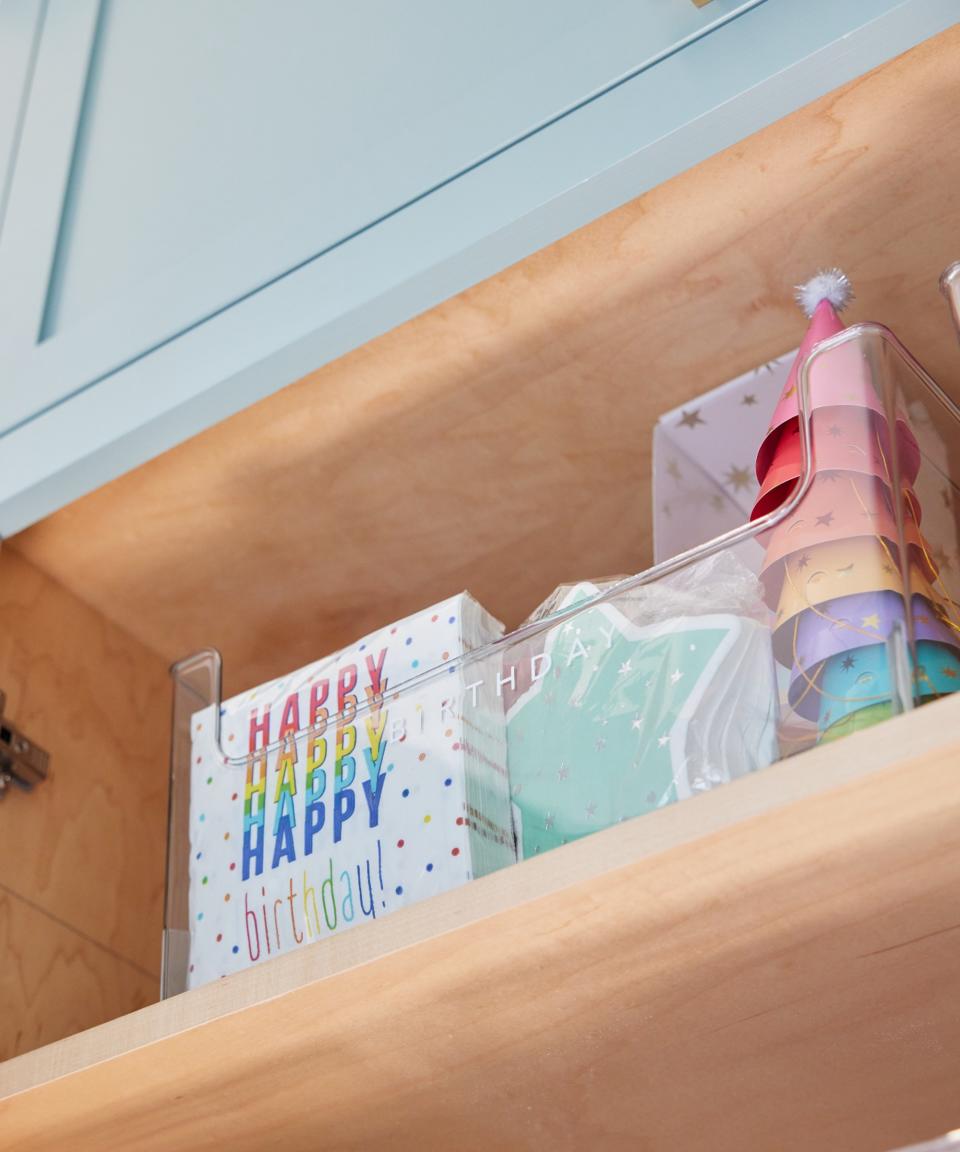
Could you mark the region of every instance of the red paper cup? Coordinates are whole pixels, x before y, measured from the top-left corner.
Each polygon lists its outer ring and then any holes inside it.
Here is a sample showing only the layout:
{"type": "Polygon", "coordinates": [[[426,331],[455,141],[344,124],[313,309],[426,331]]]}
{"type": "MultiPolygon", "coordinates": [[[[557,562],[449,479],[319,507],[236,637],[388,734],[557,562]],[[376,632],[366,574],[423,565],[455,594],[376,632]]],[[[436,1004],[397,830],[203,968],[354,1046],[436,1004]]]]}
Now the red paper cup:
{"type": "MultiPolygon", "coordinates": [[[[889,432],[885,418],[869,410],[848,407],[819,409],[811,415],[811,450],[813,471],[844,471],[873,476],[884,482],[888,488],[892,486],[889,432]]],[[[751,520],[756,520],[779,507],[788,499],[802,473],[802,451],[799,422],[781,430],[779,443],[751,514],[751,520]]],[[[918,457],[909,461],[911,470],[903,474],[902,481],[909,485],[915,481],[919,463],[918,457]]],[[[911,489],[905,488],[914,518],[919,525],[921,509],[911,489]]]]}

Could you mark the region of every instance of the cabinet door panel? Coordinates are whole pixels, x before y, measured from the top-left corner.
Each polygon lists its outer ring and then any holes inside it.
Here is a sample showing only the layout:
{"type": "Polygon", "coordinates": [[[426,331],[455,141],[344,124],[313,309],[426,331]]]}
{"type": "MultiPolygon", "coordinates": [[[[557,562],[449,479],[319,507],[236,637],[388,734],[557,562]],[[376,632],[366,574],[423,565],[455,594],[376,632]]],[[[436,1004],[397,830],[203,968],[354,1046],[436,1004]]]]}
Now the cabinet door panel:
{"type": "MultiPolygon", "coordinates": [[[[63,335],[98,334],[81,342],[82,376],[35,369],[5,406],[0,429],[28,419],[70,391],[260,288],[453,178],[715,25],[761,0],[717,0],[700,10],[689,1],[582,0],[487,0],[482,4],[452,4],[445,0],[363,0],[349,5],[327,0],[103,0],[97,16],[76,136],[69,151],[69,174],[55,213],[32,204],[26,211],[56,238],[55,258],[28,259],[25,229],[13,265],[31,264],[35,274],[50,275],[41,298],[8,282],[8,297],[20,301],[17,327],[42,344],[63,335]]],[[[66,153],[59,153],[23,175],[21,199],[56,198],[66,153]]],[[[68,0],[51,0],[44,39],[62,38],[68,0]]],[[[73,28],[74,47],[56,55],[72,76],[85,58],[73,28]]],[[[60,81],[53,91],[34,92],[70,120],[60,81]]],[[[33,131],[51,133],[46,120],[33,131]]]]}

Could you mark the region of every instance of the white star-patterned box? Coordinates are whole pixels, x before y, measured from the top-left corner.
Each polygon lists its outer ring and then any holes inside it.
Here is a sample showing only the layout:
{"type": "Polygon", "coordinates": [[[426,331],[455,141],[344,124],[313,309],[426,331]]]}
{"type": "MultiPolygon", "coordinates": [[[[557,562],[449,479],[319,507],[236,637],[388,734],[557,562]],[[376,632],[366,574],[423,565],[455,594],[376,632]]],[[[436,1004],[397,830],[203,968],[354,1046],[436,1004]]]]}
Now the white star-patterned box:
{"type": "Polygon", "coordinates": [[[661,563],[746,523],[759,490],[753,463],[796,354],[795,350],[739,377],[662,416],[655,427],[653,441],[654,563],[661,563]]]}
{"type": "Polygon", "coordinates": [[[225,765],[216,743],[216,704],[193,715],[190,795],[189,966],[187,986],[192,988],[459,885],[517,859],[506,770],[505,725],[501,699],[468,683],[456,657],[498,639],[504,628],[465,593],[374,633],[339,653],[222,703],[220,748],[247,763],[225,765]],[[432,669],[437,673],[415,686],[400,687],[432,669]]]}

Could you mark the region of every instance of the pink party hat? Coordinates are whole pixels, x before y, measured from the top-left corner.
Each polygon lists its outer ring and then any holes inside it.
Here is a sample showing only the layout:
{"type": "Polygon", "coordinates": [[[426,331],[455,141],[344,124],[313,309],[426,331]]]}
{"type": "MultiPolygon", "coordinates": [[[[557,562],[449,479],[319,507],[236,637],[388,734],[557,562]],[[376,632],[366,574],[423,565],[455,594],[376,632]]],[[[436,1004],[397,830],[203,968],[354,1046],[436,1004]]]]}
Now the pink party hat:
{"type": "Polygon", "coordinates": [[[852,288],[846,275],[837,268],[820,272],[810,280],[796,289],[796,299],[810,320],[808,327],[795,358],[766,436],[760,447],[756,461],[756,472],[758,480],[762,485],[771,463],[782,426],[799,417],[797,392],[800,366],[817,344],[841,332],[845,328],[837,313],[843,309],[852,297],[852,288]]]}

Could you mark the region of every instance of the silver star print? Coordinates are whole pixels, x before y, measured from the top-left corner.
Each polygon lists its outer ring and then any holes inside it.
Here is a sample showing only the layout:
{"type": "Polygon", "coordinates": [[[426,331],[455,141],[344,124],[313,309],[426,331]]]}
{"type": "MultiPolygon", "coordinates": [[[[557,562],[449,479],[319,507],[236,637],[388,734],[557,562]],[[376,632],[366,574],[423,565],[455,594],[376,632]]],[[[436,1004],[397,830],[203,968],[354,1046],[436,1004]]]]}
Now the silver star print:
{"type": "Polygon", "coordinates": [[[679,421],[679,426],[684,426],[693,429],[699,424],[706,424],[699,413],[700,409],[694,409],[689,412],[682,410],[681,418],[679,421]]]}
{"type": "Polygon", "coordinates": [[[606,741],[604,737],[599,737],[595,743],[595,747],[597,751],[602,751],[606,746],[606,741]]]}
{"type": "Polygon", "coordinates": [[[544,829],[548,831],[554,827],[554,819],[552,813],[547,813],[545,817],[544,825],[544,829]]]}
{"type": "Polygon", "coordinates": [[[561,763],[561,764],[558,770],[558,780],[563,781],[567,779],[569,775],[569,771],[565,763],[561,763]]]}
{"type": "Polygon", "coordinates": [[[671,674],[670,679],[672,684],[677,684],[682,677],[683,677],[683,673],[678,669],[671,674]]]}
{"type": "Polygon", "coordinates": [[[632,664],[629,658],[620,666],[619,670],[618,675],[626,675],[632,671],[632,664]]]}
{"type": "Polygon", "coordinates": [[[662,748],[668,744],[670,740],[670,735],[664,735],[658,738],[658,746],[662,748]]]}
{"type": "Polygon", "coordinates": [[[641,726],[643,722],[643,717],[638,716],[632,721],[632,726],[633,730],[640,730],[641,726]]]}
{"type": "Polygon", "coordinates": [[[596,812],[597,807],[595,803],[591,802],[586,806],[585,813],[588,818],[593,818],[596,812]]]}

